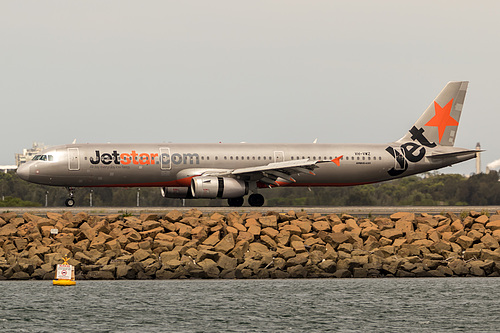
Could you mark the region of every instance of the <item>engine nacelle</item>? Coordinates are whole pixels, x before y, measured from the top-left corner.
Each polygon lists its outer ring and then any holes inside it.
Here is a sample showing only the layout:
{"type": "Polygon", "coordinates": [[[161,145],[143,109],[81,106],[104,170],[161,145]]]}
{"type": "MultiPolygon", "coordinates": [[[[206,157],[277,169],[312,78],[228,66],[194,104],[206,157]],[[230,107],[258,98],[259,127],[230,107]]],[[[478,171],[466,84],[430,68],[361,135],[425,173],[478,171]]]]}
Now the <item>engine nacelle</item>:
{"type": "Polygon", "coordinates": [[[248,182],[233,178],[225,177],[217,177],[211,176],[209,177],[194,177],[191,181],[191,192],[194,198],[235,198],[243,196],[249,193],[249,186],[248,182]]]}
{"type": "Polygon", "coordinates": [[[161,193],[163,197],[168,198],[173,198],[188,199],[193,198],[191,191],[189,187],[165,187],[161,188],[161,193]]]}

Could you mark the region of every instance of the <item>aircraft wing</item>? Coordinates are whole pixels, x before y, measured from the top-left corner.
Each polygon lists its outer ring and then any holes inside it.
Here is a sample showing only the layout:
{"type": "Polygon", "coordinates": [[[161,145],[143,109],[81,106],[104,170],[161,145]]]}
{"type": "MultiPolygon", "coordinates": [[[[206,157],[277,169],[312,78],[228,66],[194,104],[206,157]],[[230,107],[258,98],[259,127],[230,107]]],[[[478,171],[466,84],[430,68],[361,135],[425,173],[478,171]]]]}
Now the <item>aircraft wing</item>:
{"type": "Polygon", "coordinates": [[[292,175],[301,174],[301,173],[315,175],[313,171],[316,167],[317,169],[321,163],[334,163],[339,166],[342,155],[332,160],[326,160],[314,161],[307,159],[269,163],[269,164],[261,166],[249,167],[223,171],[215,172],[217,173],[206,172],[202,175],[230,176],[231,175],[239,178],[256,180],[266,184],[279,186],[278,179],[279,177],[281,182],[296,182],[292,175]]]}

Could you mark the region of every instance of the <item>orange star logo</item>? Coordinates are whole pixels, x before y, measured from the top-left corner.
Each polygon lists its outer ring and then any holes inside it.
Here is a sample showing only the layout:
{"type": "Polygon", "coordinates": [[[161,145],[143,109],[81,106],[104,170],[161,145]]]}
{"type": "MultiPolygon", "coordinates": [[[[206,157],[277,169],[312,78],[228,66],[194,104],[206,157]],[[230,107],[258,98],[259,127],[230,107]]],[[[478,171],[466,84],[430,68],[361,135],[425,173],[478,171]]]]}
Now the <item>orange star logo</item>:
{"type": "Polygon", "coordinates": [[[443,108],[434,100],[435,112],[435,116],[426,123],[425,126],[434,126],[438,128],[439,142],[440,142],[447,126],[458,126],[459,123],[454,118],[450,116],[451,109],[453,102],[452,98],[443,108]]]}

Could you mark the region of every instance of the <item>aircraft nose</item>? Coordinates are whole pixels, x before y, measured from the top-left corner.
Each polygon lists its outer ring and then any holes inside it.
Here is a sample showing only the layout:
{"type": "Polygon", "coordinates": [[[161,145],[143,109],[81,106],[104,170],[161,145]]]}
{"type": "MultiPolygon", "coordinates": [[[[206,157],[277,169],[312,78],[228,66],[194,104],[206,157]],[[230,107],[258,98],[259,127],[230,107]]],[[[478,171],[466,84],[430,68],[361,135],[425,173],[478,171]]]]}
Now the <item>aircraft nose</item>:
{"type": "Polygon", "coordinates": [[[29,171],[30,167],[28,165],[24,164],[23,164],[19,166],[17,170],[17,175],[22,179],[27,181],[29,180],[29,176],[30,172],[29,171]]]}

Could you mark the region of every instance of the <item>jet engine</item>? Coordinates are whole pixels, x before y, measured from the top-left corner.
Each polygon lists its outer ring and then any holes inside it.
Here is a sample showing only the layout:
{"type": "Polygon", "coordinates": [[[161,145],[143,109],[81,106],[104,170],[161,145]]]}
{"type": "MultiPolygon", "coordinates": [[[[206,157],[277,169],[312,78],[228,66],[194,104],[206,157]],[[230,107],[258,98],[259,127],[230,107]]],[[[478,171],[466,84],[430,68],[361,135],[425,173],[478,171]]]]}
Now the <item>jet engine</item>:
{"type": "Polygon", "coordinates": [[[194,177],[191,181],[191,193],[194,198],[239,198],[249,193],[249,186],[248,182],[233,178],[225,177],[218,177],[210,176],[208,177],[194,177]]]}
{"type": "Polygon", "coordinates": [[[162,196],[166,198],[173,198],[188,199],[193,198],[192,194],[189,187],[162,187],[161,190],[162,196]]]}

